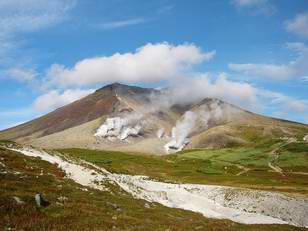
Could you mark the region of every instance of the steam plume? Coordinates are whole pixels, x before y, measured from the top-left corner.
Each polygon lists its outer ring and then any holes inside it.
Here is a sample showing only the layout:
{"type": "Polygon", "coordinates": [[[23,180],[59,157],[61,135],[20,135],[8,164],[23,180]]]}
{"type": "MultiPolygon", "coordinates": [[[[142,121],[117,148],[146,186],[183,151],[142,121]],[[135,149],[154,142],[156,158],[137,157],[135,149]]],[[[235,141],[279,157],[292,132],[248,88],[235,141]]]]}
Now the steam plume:
{"type": "Polygon", "coordinates": [[[119,117],[107,118],[104,124],[102,124],[94,135],[97,137],[101,137],[106,138],[111,137],[115,137],[119,139],[124,140],[128,138],[130,136],[136,136],[140,133],[142,128],[141,123],[139,123],[139,119],[141,119],[142,115],[140,114],[133,113],[123,117],[119,117]]]}
{"type": "Polygon", "coordinates": [[[219,120],[223,118],[223,114],[224,108],[217,103],[218,102],[214,102],[209,105],[211,106],[204,105],[200,107],[197,111],[188,111],[184,114],[183,119],[177,121],[176,126],[172,130],[172,137],[171,141],[164,146],[166,151],[169,152],[173,150],[178,151],[182,150],[189,142],[188,136],[192,131],[200,129],[200,128],[207,129],[210,120],[219,120]]]}

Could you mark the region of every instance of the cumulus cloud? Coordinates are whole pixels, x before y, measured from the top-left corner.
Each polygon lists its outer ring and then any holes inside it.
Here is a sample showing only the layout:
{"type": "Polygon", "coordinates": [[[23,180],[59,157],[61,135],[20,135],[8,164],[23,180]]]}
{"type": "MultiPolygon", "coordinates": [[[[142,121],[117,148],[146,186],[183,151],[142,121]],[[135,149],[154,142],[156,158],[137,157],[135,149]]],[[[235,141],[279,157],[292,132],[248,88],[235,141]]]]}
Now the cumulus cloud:
{"type": "Polygon", "coordinates": [[[9,78],[22,82],[29,82],[34,80],[37,74],[34,70],[30,70],[19,68],[12,68],[8,70],[7,71],[6,73],[9,78]]]}
{"type": "Polygon", "coordinates": [[[258,63],[260,64],[254,63],[243,63],[239,64],[235,63],[230,63],[228,66],[231,70],[242,73],[248,75],[260,77],[264,77],[279,80],[283,80],[288,79],[294,77],[300,77],[308,75],[308,68],[307,64],[308,56],[308,48],[302,43],[287,43],[287,48],[288,48],[297,53],[297,58],[288,63],[284,64],[270,64],[258,63]]]}
{"type": "Polygon", "coordinates": [[[34,109],[38,112],[47,112],[65,105],[68,104],[94,92],[94,90],[93,89],[85,90],[75,89],[77,90],[68,89],[70,90],[66,90],[62,93],[57,90],[52,90],[38,97],[34,102],[34,109]]]}
{"type": "Polygon", "coordinates": [[[294,33],[305,38],[308,38],[308,12],[304,12],[306,13],[299,14],[293,19],[286,22],[286,27],[287,31],[294,33]]]}
{"type": "Polygon", "coordinates": [[[264,14],[269,15],[273,14],[275,11],[275,7],[268,1],[270,0],[232,0],[231,2],[236,8],[241,9],[246,9],[250,10],[254,13],[260,13],[264,14]]]}
{"type": "Polygon", "coordinates": [[[227,74],[222,73],[217,76],[206,74],[199,74],[192,77],[188,77],[174,83],[170,86],[171,96],[159,101],[163,104],[186,103],[197,102],[205,97],[216,98],[254,112],[261,113],[267,110],[275,113],[271,115],[279,115],[285,118],[308,122],[308,100],[288,96],[279,92],[271,91],[255,86],[250,83],[236,81],[229,78],[227,74]]]}
{"type": "Polygon", "coordinates": [[[216,78],[212,78],[206,74],[201,74],[190,78],[186,78],[173,84],[170,89],[171,92],[174,97],[170,98],[177,101],[177,103],[180,102],[186,103],[195,102],[202,99],[206,97],[217,98],[236,105],[239,105],[246,108],[256,107],[258,103],[257,93],[257,89],[255,87],[248,83],[239,82],[230,80],[225,73],[220,73],[216,78]]]}
{"type": "Polygon", "coordinates": [[[162,80],[166,80],[183,74],[191,70],[192,66],[211,59],[215,55],[215,51],[205,53],[198,47],[192,44],[185,44],[176,46],[166,43],[153,44],[149,43],[139,48],[133,53],[126,53],[122,54],[118,53],[110,56],[104,56],[91,58],[82,60],[75,64],[73,68],[68,68],[62,65],[56,64],[52,65],[47,74],[48,80],[50,84],[59,84],[63,86],[68,86],[77,85],[82,86],[117,81],[134,83],[135,82],[158,82],[162,80]]]}

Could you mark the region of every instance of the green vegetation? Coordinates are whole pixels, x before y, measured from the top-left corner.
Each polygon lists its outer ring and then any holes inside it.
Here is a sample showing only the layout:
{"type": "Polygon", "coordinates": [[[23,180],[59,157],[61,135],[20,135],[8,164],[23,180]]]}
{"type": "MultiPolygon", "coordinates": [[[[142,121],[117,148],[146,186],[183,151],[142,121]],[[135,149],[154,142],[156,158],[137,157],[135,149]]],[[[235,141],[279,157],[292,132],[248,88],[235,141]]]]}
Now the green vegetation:
{"type": "Polygon", "coordinates": [[[303,172],[308,173],[308,146],[307,142],[300,142],[296,143],[291,143],[284,146],[281,149],[278,161],[278,165],[284,169],[290,172],[303,172]]]}
{"type": "Polygon", "coordinates": [[[266,149],[244,148],[226,148],[228,149],[210,150],[200,150],[194,151],[194,150],[183,152],[179,155],[183,158],[192,158],[205,160],[209,160],[217,162],[223,162],[230,165],[233,164],[238,164],[246,166],[255,167],[260,167],[258,168],[266,167],[268,162],[270,158],[268,154],[266,149]]]}
{"type": "MultiPolygon", "coordinates": [[[[199,214],[178,209],[172,209],[153,203],[146,206],[147,202],[133,198],[113,185],[107,185],[110,191],[100,191],[83,187],[64,177],[64,174],[57,167],[37,158],[30,158],[8,150],[0,148],[0,160],[2,164],[0,167],[0,226],[5,230],[92,230],[203,230],[215,231],[248,230],[254,231],[261,230],[272,230],[282,231],[291,230],[305,230],[285,225],[247,225],[239,224],[226,220],[219,220],[207,219],[199,214]],[[43,208],[38,208],[35,204],[33,196],[38,192],[42,193],[46,199],[50,202],[50,206],[43,208]],[[19,204],[14,201],[13,196],[18,196],[25,204],[19,204]],[[60,196],[68,198],[64,202],[59,200],[60,196]]],[[[112,158],[112,154],[107,162],[96,159],[101,165],[111,165],[115,162],[116,158],[112,158]]],[[[125,163],[130,164],[140,158],[136,157],[130,159],[127,157],[125,163]]],[[[152,159],[152,157],[144,158],[143,163],[152,159]]],[[[80,150],[79,156],[84,151],[80,150]]],[[[161,164],[157,160],[156,165],[161,164]]]]}
{"type": "Polygon", "coordinates": [[[284,148],[279,149],[282,143],[279,143],[267,148],[252,148],[248,147],[219,149],[215,150],[206,149],[190,150],[167,156],[148,156],[131,153],[77,149],[70,149],[60,150],[60,152],[89,161],[112,172],[135,175],[146,175],[162,181],[188,183],[196,183],[247,187],[259,189],[279,191],[304,194],[308,195],[308,173],[308,156],[307,152],[291,152],[290,148],[298,150],[305,150],[302,143],[296,143],[283,146],[284,148]],[[275,164],[283,168],[285,176],[273,171],[272,169],[268,167],[268,163],[275,160],[275,164]],[[277,147],[279,152],[278,159],[270,152],[277,147]],[[295,174],[295,172],[300,172],[305,174],[295,174]]]}
{"type": "Polygon", "coordinates": [[[5,145],[3,146],[11,144],[17,144],[15,142],[8,140],[0,140],[0,145],[5,145]]]}

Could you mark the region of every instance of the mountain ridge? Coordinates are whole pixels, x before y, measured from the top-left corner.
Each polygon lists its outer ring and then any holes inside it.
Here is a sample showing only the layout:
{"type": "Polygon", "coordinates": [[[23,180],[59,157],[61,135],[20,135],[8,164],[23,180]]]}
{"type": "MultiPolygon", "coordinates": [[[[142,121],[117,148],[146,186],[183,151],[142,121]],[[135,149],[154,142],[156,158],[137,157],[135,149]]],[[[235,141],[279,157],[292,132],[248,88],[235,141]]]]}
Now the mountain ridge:
{"type": "Polygon", "coordinates": [[[0,139],[11,140],[40,147],[54,148],[61,147],[84,147],[97,149],[126,150],[155,153],[164,153],[168,143],[173,142],[169,148],[175,147],[175,151],[184,148],[219,148],[234,145],[244,145],[253,141],[246,137],[245,129],[252,130],[257,139],[273,138],[277,139],[291,134],[302,136],[308,129],[307,125],[282,120],[259,115],[215,98],[205,98],[195,102],[183,104],[179,101],[169,102],[171,96],[165,91],[126,85],[119,83],[113,83],[100,88],[90,95],[57,109],[41,117],[15,127],[0,131],[0,139]],[[99,128],[106,128],[109,117],[109,122],[123,123],[117,132],[126,138],[122,140],[113,133],[106,130],[102,137],[95,136],[99,128]],[[162,137],[157,136],[160,131],[162,137]],[[130,121],[135,116],[134,122],[130,121]],[[250,128],[241,128],[245,126],[250,128]]]}

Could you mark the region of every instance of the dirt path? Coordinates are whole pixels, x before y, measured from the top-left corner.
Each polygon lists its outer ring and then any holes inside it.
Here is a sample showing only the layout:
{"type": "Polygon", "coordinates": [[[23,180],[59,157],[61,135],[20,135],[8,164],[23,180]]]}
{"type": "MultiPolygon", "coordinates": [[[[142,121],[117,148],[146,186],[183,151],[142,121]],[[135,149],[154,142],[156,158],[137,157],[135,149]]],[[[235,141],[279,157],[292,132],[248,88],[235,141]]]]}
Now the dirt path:
{"type": "Polygon", "coordinates": [[[245,173],[246,173],[251,170],[250,168],[237,164],[235,164],[237,168],[238,166],[238,168],[242,170],[240,172],[235,175],[238,176],[239,176],[245,173]]]}
{"type": "Polygon", "coordinates": [[[269,154],[275,158],[273,160],[268,162],[268,167],[272,169],[273,171],[278,173],[283,176],[285,176],[282,169],[278,166],[274,164],[274,163],[278,161],[280,155],[279,150],[283,147],[291,143],[296,142],[296,139],[294,138],[289,138],[287,141],[278,147],[274,149],[269,154]]]}
{"type": "Polygon", "coordinates": [[[282,169],[278,166],[271,165],[273,164],[270,162],[268,162],[268,167],[270,167],[273,171],[278,173],[282,175],[283,176],[285,176],[285,174],[284,174],[282,169]]]}
{"type": "Polygon", "coordinates": [[[290,174],[303,175],[308,175],[308,173],[306,172],[287,172],[290,174]]]}
{"type": "Polygon", "coordinates": [[[236,175],[237,176],[239,176],[245,173],[246,173],[251,170],[251,169],[245,166],[235,163],[234,163],[227,161],[214,159],[214,161],[220,162],[222,163],[226,163],[236,167],[240,170],[236,175]]]}

